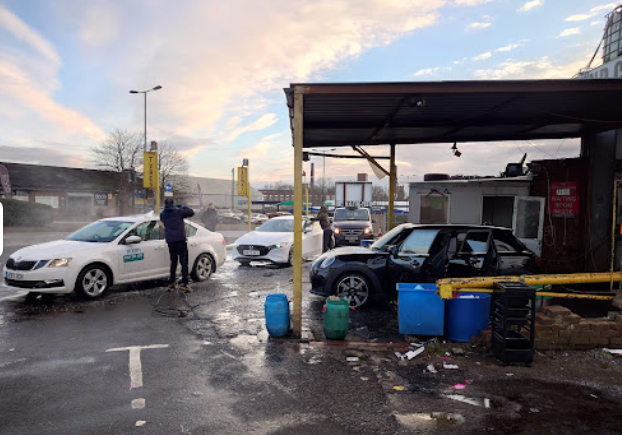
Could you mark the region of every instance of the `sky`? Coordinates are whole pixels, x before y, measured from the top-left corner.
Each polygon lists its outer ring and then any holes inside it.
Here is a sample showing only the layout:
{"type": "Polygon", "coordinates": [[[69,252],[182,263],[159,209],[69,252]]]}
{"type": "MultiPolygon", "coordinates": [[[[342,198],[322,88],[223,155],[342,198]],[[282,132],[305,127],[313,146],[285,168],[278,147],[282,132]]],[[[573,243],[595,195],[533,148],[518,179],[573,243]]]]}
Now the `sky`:
{"type": "MultiPolygon", "coordinates": [[[[547,79],[570,78],[588,64],[601,39],[606,15],[619,4],[591,0],[185,0],[0,0],[0,161],[92,168],[88,153],[112,130],[144,131],[144,94],[130,94],[130,90],[162,89],[147,93],[147,138],[175,146],[188,159],[192,176],[231,179],[233,169],[249,158],[251,184],[258,188],[277,181],[293,183],[293,149],[284,89],[292,83],[547,79]]],[[[579,156],[579,140],[569,140],[458,144],[463,156],[455,158],[448,144],[397,145],[396,150],[399,182],[418,181],[427,173],[498,175],[509,162],[518,162],[526,152],[528,161],[579,156]]],[[[368,173],[370,181],[378,181],[364,160],[313,158],[316,176],[336,180],[355,179],[356,173],[368,173]]],[[[364,147],[371,155],[388,155],[388,147],[364,147]]]]}

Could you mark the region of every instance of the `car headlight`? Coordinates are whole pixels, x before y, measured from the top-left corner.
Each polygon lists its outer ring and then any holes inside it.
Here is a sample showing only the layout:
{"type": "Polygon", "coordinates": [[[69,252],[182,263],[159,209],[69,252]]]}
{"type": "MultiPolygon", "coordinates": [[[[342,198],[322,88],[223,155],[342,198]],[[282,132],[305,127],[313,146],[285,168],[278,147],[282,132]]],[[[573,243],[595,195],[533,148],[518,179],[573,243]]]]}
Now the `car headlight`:
{"type": "Polygon", "coordinates": [[[340,228],[336,227],[334,229],[334,234],[340,234],[340,228]]]}
{"type": "Polygon", "coordinates": [[[64,267],[68,266],[72,259],[70,258],[61,258],[59,259],[55,259],[51,261],[50,262],[47,267],[53,268],[60,267],[64,267]]]}
{"type": "Polygon", "coordinates": [[[271,249],[277,249],[285,247],[289,245],[289,242],[281,242],[279,243],[274,244],[268,247],[271,249]]]}
{"type": "Polygon", "coordinates": [[[367,227],[369,228],[365,228],[364,230],[364,234],[370,234],[371,232],[371,228],[367,227]]]}
{"type": "Polygon", "coordinates": [[[321,269],[327,268],[331,266],[335,261],[336,256],[331,256],[323,260],[323,261],[320,266],[321,269]]]}

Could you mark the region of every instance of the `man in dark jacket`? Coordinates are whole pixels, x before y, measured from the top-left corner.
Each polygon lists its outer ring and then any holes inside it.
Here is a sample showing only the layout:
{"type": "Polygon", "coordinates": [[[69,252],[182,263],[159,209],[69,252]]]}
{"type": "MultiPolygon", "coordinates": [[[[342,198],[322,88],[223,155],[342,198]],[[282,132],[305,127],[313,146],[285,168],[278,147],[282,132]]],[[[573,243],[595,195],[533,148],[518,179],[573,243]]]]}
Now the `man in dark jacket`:
{"type": "Polygon", "coordinates": [[[204,212],[201,217],[201,219],[204,225],[208,230],[213,232],[216,231],[216,224],[218,223],[219,219],[218,211],[214,207],[213,203],[210,203],[208,207],[204,212]]]}
{"type": "Polygon", "coordinates": [[[160,215],[160,219],[165,228],[165,239],[168,245],[171,262],[169,282],[168,286],[170,291],[176,290],[176,273],[178,262],[181,264],[182,278],[182,284],[179,288],[186,292],[192,291],[188,284],[188,252],[184,218],[190,217],[194,215],[194,211],[184,206],[180,206],[176,209],[173,201],[170,197],[165,200],[165,207],[160,215]]]}
{"type": "Polygon", "coordinates": [[[326,206],[321,206],[318,214],[316,218],[319,222],[321,227],[323,230],[323,253],[333,248],[333,232],[332,227],[326,206]]]}

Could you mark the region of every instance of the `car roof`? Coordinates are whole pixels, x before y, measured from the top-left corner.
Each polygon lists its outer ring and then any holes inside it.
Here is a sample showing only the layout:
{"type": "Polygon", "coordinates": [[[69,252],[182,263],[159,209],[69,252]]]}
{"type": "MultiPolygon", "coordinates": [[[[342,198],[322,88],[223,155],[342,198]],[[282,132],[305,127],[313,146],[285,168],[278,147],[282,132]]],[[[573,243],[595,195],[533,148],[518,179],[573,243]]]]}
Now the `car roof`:
{"type": "Polygon", "coordinates": [[[135,223],[153,220],[160,220],[159,216],[154,214],[153,212],[149,212],[149,213],[137,215],[120,216],[114,217],[110,217],[99,219],[99,221],[120,221],[131,222],[135,223]]]}
{"type": "Polygon", "coordinates": [[[512,229],[510,228],[493,226],[489,225],[467,224],[424,224],[404,223],[403,226],[410,228],[420,228],[443,229],[460,229],[471,230],[471,229],[478,230],[493,230],[512,231],[512,229]]]}

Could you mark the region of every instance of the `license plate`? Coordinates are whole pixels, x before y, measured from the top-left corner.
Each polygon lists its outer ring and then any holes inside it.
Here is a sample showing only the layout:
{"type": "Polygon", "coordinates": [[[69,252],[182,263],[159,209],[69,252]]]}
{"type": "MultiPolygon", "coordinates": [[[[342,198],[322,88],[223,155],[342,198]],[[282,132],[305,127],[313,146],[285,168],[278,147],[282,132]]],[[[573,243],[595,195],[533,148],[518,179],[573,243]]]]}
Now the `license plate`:
{"type": "Polygon", "coordinates": [[[355,242],[359,239],[358,238],[357,236],[349,236],[351,237],[346,237],[347,240],[351,242],[355,242]]]}
{"type": "Polygon", "coordinates": [[[243,253],[243,255],[250,256],[258,256],[260,255],[260,251],[256,250],[244,250],[243,253]]]}
{"type": "Polygon", "coordinates": [[[19,280],[23,280],[23,274],[16,273],[10,272],[6,271],[8,272],[5,272],[5,277],[8,279],[19,280]]]}

